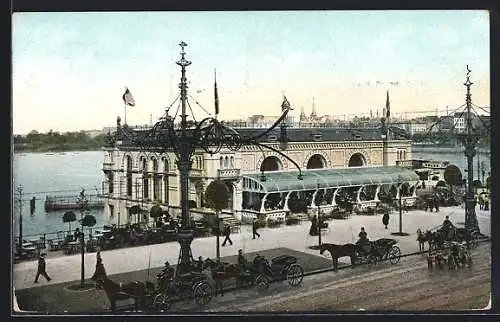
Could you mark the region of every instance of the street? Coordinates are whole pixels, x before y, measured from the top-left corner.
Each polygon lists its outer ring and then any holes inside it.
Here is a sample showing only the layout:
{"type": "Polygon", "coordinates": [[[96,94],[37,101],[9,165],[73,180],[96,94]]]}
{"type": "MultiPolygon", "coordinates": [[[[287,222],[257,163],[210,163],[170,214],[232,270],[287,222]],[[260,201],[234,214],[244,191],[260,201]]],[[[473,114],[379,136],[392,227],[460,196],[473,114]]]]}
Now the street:
{"type": "Polygon", "coordinates": [[[491,276],[490,242],[480,244],[472,253],[474,263],[471,268],[462,268],[454,271],[438,270],[428,271],[424,255],[419,255],[402,258],[398,264],[392,266],[389,262],[380,263],[375,267],[360,267],[343,269],[337,272],[331,272],[305,277],[300,287],[293,289],[285,282],[273,283],[265,294],[252,289],[229,294],[214,299],[206,310],[210,312],[277,312],[339,310],[387,310],[482,309],[488,306],[491,284],[491,276]]]}

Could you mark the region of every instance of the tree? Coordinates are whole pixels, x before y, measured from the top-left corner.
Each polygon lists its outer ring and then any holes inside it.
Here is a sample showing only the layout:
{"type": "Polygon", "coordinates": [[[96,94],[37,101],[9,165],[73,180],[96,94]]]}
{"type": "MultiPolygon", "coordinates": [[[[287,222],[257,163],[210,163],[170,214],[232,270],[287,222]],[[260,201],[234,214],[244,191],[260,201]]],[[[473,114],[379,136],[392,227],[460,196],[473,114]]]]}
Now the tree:
{"type": "Polygon", "coordinates": [[[462,181],[462,174],[459,168],[455,165],[451,164],[446,167],[444,172],[444,176],[445,182],[449,185],[450,189],[451,192],[453,187],[454,186],[460,186],[462,181]]]}
{"type": "Polygon", "coordinates": [[[435,186],[436,187],[446,187],[446,182],[442,180],[441,180],[437,182],[435,186]]]}
{"type": "Polygon", "coordinates": [[[76,216],[74,212],[70,211],[66,212],[65,212],[62,218],[63,222],[68,223],[69,223],[69,234],[71,234],[71,222],[77,221],[76,220],[76,216]]]}
{"type": "Polygon", "coordinates": [[[221,210],[225,208],[227,204],[227,200],[229,199],[229,190],[225,183],[219,180],[215,180],[210,183],[207,187],[204,196],[205,201],[205,205],[209,208],[215,210],[216,214],[216,255],[218,262],[220,259],[219,231],[220,229],[219,215],[221,210]]]}
{"type": "Polygon", "coordinates": [[[150,217],[153,218],[156,227],[156,225],[157,219],[163,216],[164,212],[160,206],[156,204],[157,205],[153,205],[150,210],[150,217]]]}
{"type": "Polygon", "coordinates": [[[94,216],[92,215],[85,215],[82,220],[82,226],[87,227],[91,230],[91,227],[95,226],[96,222],[96,220],[94,216]]]}

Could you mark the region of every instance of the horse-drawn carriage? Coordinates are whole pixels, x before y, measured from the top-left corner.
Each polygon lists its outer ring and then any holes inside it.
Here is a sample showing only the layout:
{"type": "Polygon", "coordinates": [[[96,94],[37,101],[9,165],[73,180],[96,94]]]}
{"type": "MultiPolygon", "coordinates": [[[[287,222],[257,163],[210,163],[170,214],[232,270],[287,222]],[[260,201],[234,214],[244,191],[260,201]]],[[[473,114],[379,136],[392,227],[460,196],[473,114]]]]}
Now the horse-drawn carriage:
{"type": "Polygon", "coordinates": [[[400,248],[396,245],[398,241],[395,239],[382,238],[374,241],[370,241],[370,248],[368,252],[359,247],[358,246],[357,253],[357,258],[359,263],[363,263],[374,264],[380,261],[388,260],[392,264],[397,264],[400,260],[401,252],[400,248]]]}
{"type": "MultiPolygon", "coordinates": [[[[212,298],[212,287],[207,281],[207,277],[205,274],[197,272],[189,272],[189,273],[177,275],[170,281],[163,280],[153,291],[154,294],[153,303],[154,308],[158,310],[165,311],[169,310],[172,304],[174,298],[182,299],[191,297],[199,305],[205,305],[209,303],[212,298]]],[[[160,274],[157,276],[159,280],[166,278],[160,274]]]]}
{"type": "Polygon", "coordinates": [[[452,226],[448,228],[444,228],[442,225],[433,229],[426,230],[425,234],[421,229],[417,229],[417,240],[419,243],[419,251],[425,251],[425,243],[427,242],[429,246],[429,251],[437,249],[442,248],[445,242],[453,242],[464,243],[469,249],[473,249],[477,247],[481,235],[474,232],[471,232],[464,227],[460,227],[452,226]]]}
{"type": "Polygon", "coordinates": [[[199,305],[205,305],[209,303],[212,298],[212,287],[207,281],[207,277],[204,273],[192,272],[177,275],[169,279],[161,273],[157,275],[157,283],[156,285],[149,281],[144,283],[139,281],[134,281],[127,283],[118,283],[108,278],[103,268],[99,274],[94,274],[94,278],[97,288],[104,289],[111,305],[111,311],[115,313],[116,309],[117,301],[121,300],[130,299],[134,299],[134,306],[135,310],[151,309],[164,311],[169,310],[172,304],[175,299],[183,300],[189,298],[194,299],[195,303],[199,305]]]}
{"type": "Polygon", "coordinates": [[[304,273],[303,268],[297,263],[297,259],[293,256],[285,255],[278,256],[271,259],[271,263],[263,257],[257,255],[252,262],[240,264],[217,262],[207,259],[205,266],[210,268],[214,280],[216,285],[216,294],[218,290],[223,294],[222,281],[235,278],[238,286],[257,286],[259,290],[264,290],[268,288],[270,283],[276,281],[287,280],[289,285],[293,287],[299,286],[303,279],[304,273]]]}
{"type": "Polygon", "coordinates": [[[252,275],[256,276],[255,283],[259,289],[267,289],[272,281],[277,281],[286,280],[290,286],[297,287],[302,282],[304,274],[303,269],[298,263],[295,257],[288,255],[281,255],[271,259],[271,263],[263,257],[255,268],[252,275]]]}
{"type": "Polygon", "coordinates": [[[400,261],[401,251],[397,245],[397,240],[393,239],[382,238],[377,240],[369,242],[365,244],[354,244],[350,243],[342,245],[339,245],[327,243],[323,243],[319,248],[322,255],[326,250],[331,254],[333,262],[333,266],[336,271],[338,268],[338,258],[346,256],[350,257],[351,263],[353,267],[359,264],[364,264],[373,265],[380,261],[388,260],[392,264],[396,264],[400,261]]]}

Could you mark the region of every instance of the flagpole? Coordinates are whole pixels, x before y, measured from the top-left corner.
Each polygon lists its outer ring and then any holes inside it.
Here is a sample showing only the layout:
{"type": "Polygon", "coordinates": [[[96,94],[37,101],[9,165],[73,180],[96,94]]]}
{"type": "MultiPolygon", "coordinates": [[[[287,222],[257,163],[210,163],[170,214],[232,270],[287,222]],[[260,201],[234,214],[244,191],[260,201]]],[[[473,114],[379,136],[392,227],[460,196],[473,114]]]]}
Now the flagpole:
{"type": "Polygon", "coordinates": [[[124,104],[124,124],[127,124],[126,111],[127,104],[125,102],[124,104]]]}

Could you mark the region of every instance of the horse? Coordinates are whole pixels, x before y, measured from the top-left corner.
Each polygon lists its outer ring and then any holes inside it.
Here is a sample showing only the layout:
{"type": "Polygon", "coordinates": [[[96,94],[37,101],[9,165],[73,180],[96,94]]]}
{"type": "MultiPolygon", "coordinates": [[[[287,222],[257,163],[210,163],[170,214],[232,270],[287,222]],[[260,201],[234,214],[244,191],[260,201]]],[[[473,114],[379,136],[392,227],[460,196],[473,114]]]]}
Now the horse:
{"type": "Polygon", "coordinates": [[[419,243],[419,251],[421,252],[425,251],[425,242],[428,242],[429,244],[429,251],[431,247],[431,234],[432,234],[428,229],[425,233],[425,234],[422,232],[420,228],[418,229],[417,230],[417,240],[419,243]]]}
{"type": "Polygon", "coordinates": [[[240,287],[243,284],[244,280],[241,275],[242,271],[236,264],[220,262],[214,261],[209,258],[204,261],[203,269],[209,269],[211,276],[215,283],[215,296],[217,296],[219,289],[221,296],[224,296],[223,281],[233,278],[236,278],[237,283],[240,287]]]}
{"type": "Polygon", "coordinates": [[[338,269],[338,258],[347,256],[350,257],[352,268],[354,268],[356,263],[356,259],[357,245],[350,243],[342,245],[333,244],[327,243],[322,243],[320,246],[320,254],[322,254],[326,251],[329,251],[333,261],[333,267],[336,272],[338,269]]]}
{"type": "Polygon", "coordinates": [[[134,308],[138,310],[142,309],[145,305],[143,300],[144,296],[148,294],[148,290],[149,286],[144,283],[137,281],[133,281],[125,284],[116,282],[108,278],[104,270],[104,274],[95,274],[92,278],[96,283],[96,287],[104,290],[110,302],[110,306],[112,313],[116,312],[116,301],[132,298],[134,299],[134,308]]]}

